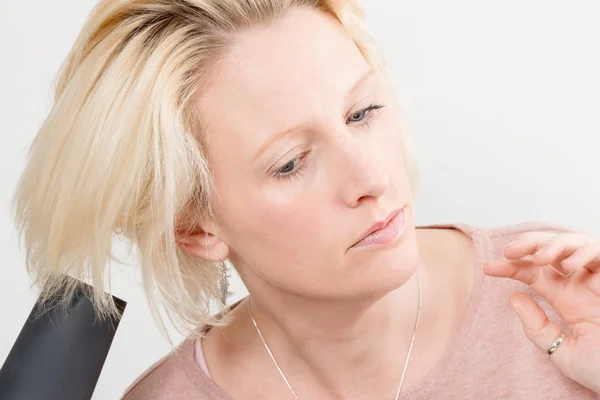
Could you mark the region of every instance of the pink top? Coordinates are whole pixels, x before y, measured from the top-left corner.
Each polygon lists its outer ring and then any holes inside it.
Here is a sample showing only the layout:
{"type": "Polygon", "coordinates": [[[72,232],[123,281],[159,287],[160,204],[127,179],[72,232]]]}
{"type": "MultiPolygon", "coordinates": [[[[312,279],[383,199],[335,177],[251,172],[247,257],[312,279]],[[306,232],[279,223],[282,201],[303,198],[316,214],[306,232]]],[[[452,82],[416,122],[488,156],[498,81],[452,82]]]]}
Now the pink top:
{"type": "MultiPolygon", "coordinates": [[[[439,363],[422,383],[402,394],[402,398],[407,400],[444,399],[478,400],[483,399],[600,399],[600,394],[596,394],[564,376],[554,365],[547,355],[541,351],[524,335],[519,319],[510,308],[507,301],[509,295],[516,291],[528,292],[548,314],[549,318],[557,322],[568,333],[567,327],[549,304],[525,285],[514,280],[489,277],[482,273],[482,264],[488,260],[502,258],[504,245],[516,239],[520,233],[539,230],[559,232],[568,230],[560,226],[538,223],[524,223],[515,225],[489,229],[477,228],[462,224],[430,225],[421,228],[450,228],[459,229],[471,237],[475,244],[478,256],[478,266],[472,295],[466,314],[451,346],[447,348],[439,363]]],[[[121,400],[232,400],[230,396],[212,381],[202,351],[200,343],[188,337],[175,350],[158,361],[133,382],[121,400]]]]}
{"type": "Polygon", "coordinates": [[[208,366],[205,359],[202,347],[202,340],[200,339],[196,339],[194,345],[194,350],[195,360],[198,365],[204,372],[208,377],[212,379],[212,377],[208,368],[208,366]]]}

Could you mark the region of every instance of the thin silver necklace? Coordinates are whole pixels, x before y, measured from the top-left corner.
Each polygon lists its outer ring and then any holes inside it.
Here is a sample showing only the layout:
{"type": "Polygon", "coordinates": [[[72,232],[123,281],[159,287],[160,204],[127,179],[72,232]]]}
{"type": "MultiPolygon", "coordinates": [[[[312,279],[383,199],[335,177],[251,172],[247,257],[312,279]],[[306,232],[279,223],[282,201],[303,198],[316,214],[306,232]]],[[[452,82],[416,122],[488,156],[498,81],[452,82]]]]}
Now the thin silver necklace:
{"type": "MultiPolygon", "coordinates": [[[[411,340],[407,354],[399,386],[394,400],[398,400],[402,387],[409,362],[419,322],[422,302],[422,290],[418,272],[417,273],[417,279],[419,294],[418,309],[411,340]]],[[[251,300],[250,296],[248,296],[248,306],[249,314],[256,330],[267,352],[293,396],[295,400],[299,400],[299,398],[286,377],[268,345],[252,313],[251,300]]]]}

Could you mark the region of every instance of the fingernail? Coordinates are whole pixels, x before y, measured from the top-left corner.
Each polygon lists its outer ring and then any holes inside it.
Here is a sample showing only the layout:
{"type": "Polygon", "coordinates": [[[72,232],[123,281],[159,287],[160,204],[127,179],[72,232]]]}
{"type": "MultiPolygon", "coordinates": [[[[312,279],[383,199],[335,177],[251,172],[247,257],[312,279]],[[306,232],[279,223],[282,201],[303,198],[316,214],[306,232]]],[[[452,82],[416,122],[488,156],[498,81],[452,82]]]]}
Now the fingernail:
{"type": "Polygon", "coordinates": [[[521,317],[525,315],[525,311],[522,306],[517,303],[516,305],[514,302],[509,302],[509,304],[513,310],[517,315],[521,317]]]}
{"type": "Polygon", "coordinates": [[[566,275],[568,275],[572,272],[573,268],[572,264],[570,259],[566,259],[560,262],[562,268],[566,275]]]}
{"type": "Polygon", "coordinates": [[[524,304],[520,301],[512,301],[514,302],[510,302],[511,307],[518,316],[522,319],[527,319],[527,318],[531,313],[531,308],[526,304],[524,304]]]}

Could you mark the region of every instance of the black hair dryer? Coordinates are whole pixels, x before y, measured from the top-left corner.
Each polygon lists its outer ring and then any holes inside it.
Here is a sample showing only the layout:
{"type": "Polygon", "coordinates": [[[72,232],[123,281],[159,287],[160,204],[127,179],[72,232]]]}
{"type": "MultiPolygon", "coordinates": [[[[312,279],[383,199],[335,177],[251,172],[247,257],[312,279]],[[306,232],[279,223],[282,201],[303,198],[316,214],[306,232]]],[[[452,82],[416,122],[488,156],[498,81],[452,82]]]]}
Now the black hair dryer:
{"type": "Polygon", "coordinates": [[[78,281],[79,286],[70,302],[69,307],[53,307],[47,311],[37,301],[0,371],[0,400],[87,400],[91,399],[122,315],[127,303],[119,298],[111,296],[121,314],[116,318],[98,319],[84,288],[90,289],[89,285],[78,281]]]}

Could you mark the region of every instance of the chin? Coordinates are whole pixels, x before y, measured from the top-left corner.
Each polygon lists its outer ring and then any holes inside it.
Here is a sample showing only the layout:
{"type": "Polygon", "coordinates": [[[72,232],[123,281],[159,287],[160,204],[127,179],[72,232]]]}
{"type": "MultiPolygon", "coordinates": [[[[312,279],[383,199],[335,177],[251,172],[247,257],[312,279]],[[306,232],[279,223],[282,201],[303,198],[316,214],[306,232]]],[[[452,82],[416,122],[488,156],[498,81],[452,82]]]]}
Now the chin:
{"type": "Polygon", "coordinates": [[[351,277],[347,280],[348,284],[345,291],[351,296],[358,297],[371,297],[380,298],[404,285],[413,275],[419,266],[420,254],[414,227],[408,227],[399,241],[387,248],[379,248],[366,251],[367,259],[356,267],[352,268],[351,277]]]}

